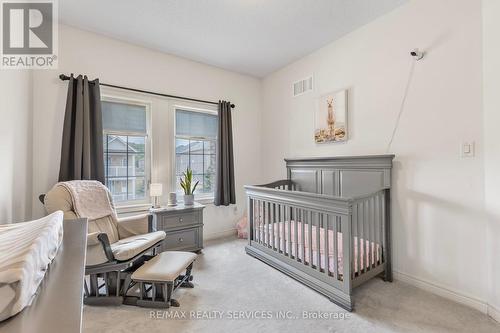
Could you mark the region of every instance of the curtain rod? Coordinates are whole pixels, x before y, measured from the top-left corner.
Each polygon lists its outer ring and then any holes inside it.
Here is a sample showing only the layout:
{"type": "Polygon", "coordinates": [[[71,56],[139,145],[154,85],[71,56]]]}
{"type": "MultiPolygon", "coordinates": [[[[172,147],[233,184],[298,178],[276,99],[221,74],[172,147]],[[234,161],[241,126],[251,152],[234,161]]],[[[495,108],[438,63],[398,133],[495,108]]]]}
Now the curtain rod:
{"type": "MultiPolygon", "coordinates": [[[[159,96],[177,99],[188,100],[188,101],[199,102],[209,104],[218,105],[218,102],[215,102],[197,99],[179,96],[171,95],[160,93],[143,90],[132,88],[115,85],[104,83],[98,83],[102,86],[106,86],[108,87],[137,92],[142,93],[159,96]]],[[[60,74],[59,77],[62,81],[66,81],[70,79],[70,77],[64,74],[60,74]]],[[[235,108],[235,104],[230,104],[231,108],[235,108]]],[[[92,83],[94,82],[92,81],[88,81],[92,83]]]]}

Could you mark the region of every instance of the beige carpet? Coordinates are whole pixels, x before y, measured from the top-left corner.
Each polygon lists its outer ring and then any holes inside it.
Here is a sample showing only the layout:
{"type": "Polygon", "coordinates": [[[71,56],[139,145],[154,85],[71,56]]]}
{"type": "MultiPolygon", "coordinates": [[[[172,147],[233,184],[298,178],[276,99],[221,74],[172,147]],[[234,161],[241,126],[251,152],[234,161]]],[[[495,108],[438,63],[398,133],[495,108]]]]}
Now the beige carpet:
{"type": "Polygon", "coordinates": [[[376,278],[355,290],[355,312],[349,313],[330,302],[326,298],[265,264],[245,254],[244,249],[245,241],[230,238],[209,242],[195,265],[194,274],[195,289],[181,289],[174,297],[182,303],[180,307],[158,312],[132,306],[106,307],[84,307],[84,332],[253,332],[303,332],[307,333],[326,332],[500,332],[500,325],[482,313],[400,282],[388,283],[376,278]],[[303,319],[304,310],[310,317],[320,314],[329,318],[303,319]],[[258,319],[248,320],[246,316],[253,316],[258,319]]]}

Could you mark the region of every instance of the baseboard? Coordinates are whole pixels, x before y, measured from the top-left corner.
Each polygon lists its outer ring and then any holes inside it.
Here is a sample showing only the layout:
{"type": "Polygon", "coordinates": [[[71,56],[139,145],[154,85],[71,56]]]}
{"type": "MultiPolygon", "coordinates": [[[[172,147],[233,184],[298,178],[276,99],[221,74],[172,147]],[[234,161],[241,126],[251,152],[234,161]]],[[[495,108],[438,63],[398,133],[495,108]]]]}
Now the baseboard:
{"type": "Polygon", "coordinates": [[[204,240],[211,240],[228,237],[231,236],[236,235],[237,231],[236,228],[231,228],[231,229],[205,234],[204,235],[204,240]]]}
{"type": "Polygon", "coordinates": [[[500,309],[497,308],[490,304],[488,304],[487,314],[493,319],[497,321],[498,322],[500,322],[500,309]]]}
{"type": "MultiPolygon", "coordinates": [[[[395,279],[409,284],[416,287],[427,291],[445,298],[470,307],[475,309],[494,318],[493,315],[490,315],[489,306],[486,302],[478,299],[436,284],[422,279],[416,278],[401,272],[397,271],[393,271],[393,275],[395,279]]],[[[495,309],[497,315],[500,313],[495,309]]]]}

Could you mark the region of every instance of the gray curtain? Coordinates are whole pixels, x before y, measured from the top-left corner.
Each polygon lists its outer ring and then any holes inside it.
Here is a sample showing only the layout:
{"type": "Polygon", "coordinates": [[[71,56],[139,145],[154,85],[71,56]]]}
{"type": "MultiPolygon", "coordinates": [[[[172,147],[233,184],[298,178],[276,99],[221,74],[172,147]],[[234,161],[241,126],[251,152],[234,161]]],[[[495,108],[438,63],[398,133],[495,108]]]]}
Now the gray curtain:
{"type": "Polygon", "coordinates": [[[236,203],[234,176],[233,142],[232,134],[231,103],[226,101],[219,101],[218,120],[217,154],[216,173],[216,184],[214,205],[218,206],[222,205],[226,206],[236,203]]]}
{"type": "Polygon", "coordinates": [[[68,88],[62,142],[59,181],[78,180],[96,180],[105,183],[104,174],[103,137],[100,90],[98,79],[89,82],[87,76],[81,77],[81,75],[75,78],[72,74],[69,81],[68,88]]]}

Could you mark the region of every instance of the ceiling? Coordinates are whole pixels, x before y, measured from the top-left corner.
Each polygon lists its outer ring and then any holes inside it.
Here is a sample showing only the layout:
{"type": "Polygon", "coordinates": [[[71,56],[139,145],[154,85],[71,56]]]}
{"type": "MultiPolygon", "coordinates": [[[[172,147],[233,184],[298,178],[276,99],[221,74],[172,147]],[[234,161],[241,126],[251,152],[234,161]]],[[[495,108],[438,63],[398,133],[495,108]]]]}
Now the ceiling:
{"type": "Polygon", "coordinates": [[[162,0],[84,0],[59,0],[59,15],[61,22],[73,26],[153,49],[233,71],[258,77],[263,77],[281,68],[397,7],[408,0],[162,0]]]}

